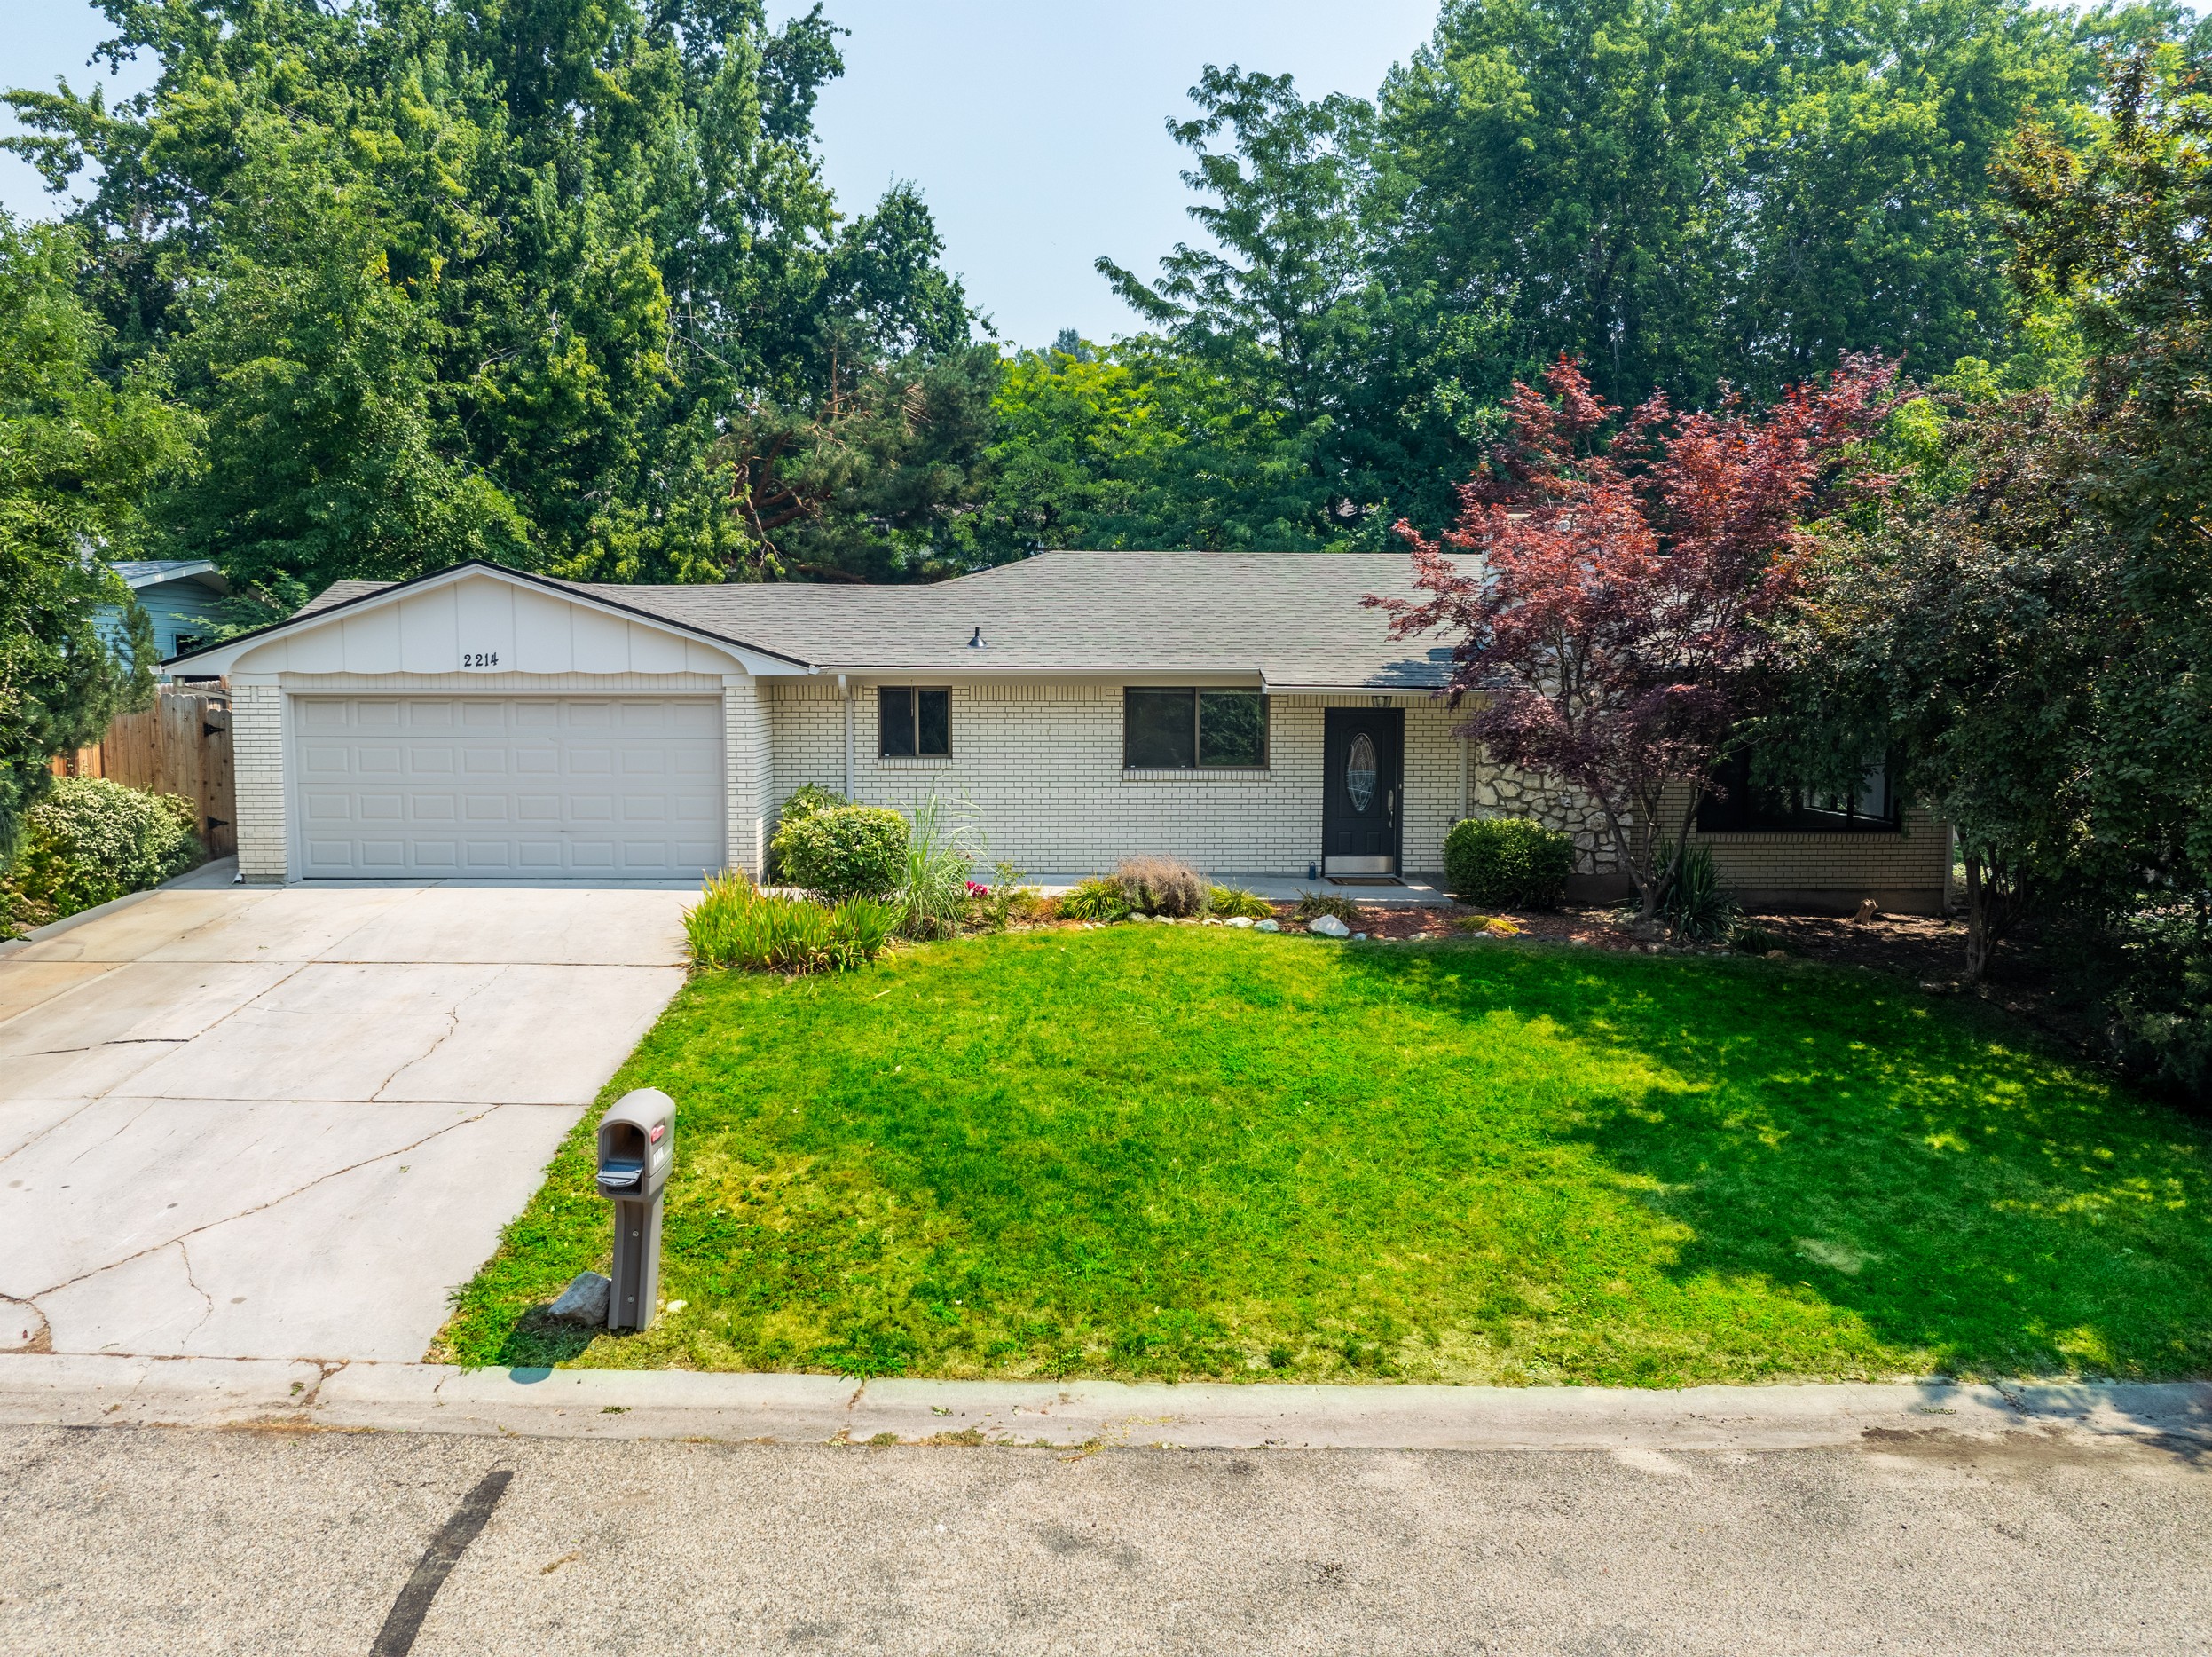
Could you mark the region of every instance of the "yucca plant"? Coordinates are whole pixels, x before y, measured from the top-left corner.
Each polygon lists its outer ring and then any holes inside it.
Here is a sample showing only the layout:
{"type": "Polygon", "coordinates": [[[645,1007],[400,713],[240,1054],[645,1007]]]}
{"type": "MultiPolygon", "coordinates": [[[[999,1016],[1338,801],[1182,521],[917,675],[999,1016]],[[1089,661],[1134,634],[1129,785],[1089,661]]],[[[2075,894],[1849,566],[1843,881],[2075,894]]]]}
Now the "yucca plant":
{"type": "MultiPolygon", "coordinates": [[[[1687,848],[1659,905],[1660,916],[1678,941],[1709,943],[1728,936],[1739,911],[1732,896],[1720,884],[1710,849],[1703,844],[1693,844],[1687,848]]],[[[1665,858],[1662,856],[1658,866],[1665,867],[1665,858]]]]}

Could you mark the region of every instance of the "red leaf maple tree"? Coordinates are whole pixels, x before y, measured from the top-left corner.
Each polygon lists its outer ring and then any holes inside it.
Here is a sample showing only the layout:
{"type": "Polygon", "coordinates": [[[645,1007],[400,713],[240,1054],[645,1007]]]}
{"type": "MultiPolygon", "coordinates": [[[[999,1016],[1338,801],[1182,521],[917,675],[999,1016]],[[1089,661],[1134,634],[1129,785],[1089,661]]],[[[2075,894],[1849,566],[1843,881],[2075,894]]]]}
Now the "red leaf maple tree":
{"type": "Polygon", "coordinates": [[[1412,545],[1416,599],[1367,596],[1362,602],[1389,615],[1393,638],[1438,633],[1454,641],[1446,696],[1454,707],[1474,703],[1459,733],[1481,743],[1494,761],[1572,784],[1596,807],[1649,928],[1678,871],[1695,811],[1743,721],[1758,711],[1777,646],[1767,623],[1794,593],[1807,524],[1823,509],[1886,481],[1850,469],[1848,453],[1892,408],[1896,364],[1874,357],[1848,357],[1825,383],[1795,386],[1763,413],[1728,398],[1714,411],[1680,414],[1657,393],[1621,421],[1564,355],[1545,372],[1547,395],[1518,381],[1506,403],[1508,433],[1464,486],[1455,526],[1433,541],[1402,520],[1396,528],[1412,545]]]}

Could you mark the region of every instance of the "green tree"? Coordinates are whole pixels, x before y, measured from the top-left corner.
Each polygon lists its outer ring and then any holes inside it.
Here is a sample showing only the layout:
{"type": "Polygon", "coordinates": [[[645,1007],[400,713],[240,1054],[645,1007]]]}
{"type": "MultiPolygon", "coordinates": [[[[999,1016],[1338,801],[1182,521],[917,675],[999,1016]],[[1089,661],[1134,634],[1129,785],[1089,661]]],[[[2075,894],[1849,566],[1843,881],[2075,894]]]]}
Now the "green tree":
{"type": "Polygon", "coordinates": [[[820,175],[810,121],[818,86],[841,70],[834,28],[815,10],[771,28],[760,0],[403,0],[329,7],[293,0],[102,0],[119,33],[110,51],[158,59],[155,88],[113,110],[67,91],[9,95],[29,134],[9,141],[59,185],[91,163],[100,175],[78,217],[96,254],[87,289],[114,326],[115,363],[153,354],[174,362],[180,393],[209,419],[206,477],[163,503],[162,521],[178,550],[204,551],[271,596],[349,574],[399,575],[470,554],[613,579],[721,579],[758,567],[729,507],[737,483],[719,447],[726,422],[765,409],[806,407],[865,359],[965,347],[965,297],[934,264],[935,233],[911,188],[894,189],[876,213],[843,225],[820,175]]]}
{"type": "Polygon", "coordinates": [[[157,375],[141,371],[113,388],[95,370],[106,343],[101,325],[75,295],[83,248],[75,232],[51,225],[23,225],[0,211],[0,864],[13,853],[25,812],[49,786],[51,756],[95,739],[115,712],[151,691],[151,627],[105,561],[136,552],[144,528],[139,506],[149,488],[189,455],[188,424],[162,398],[157,375]],[[130,615],[131,659],[122,662],[102,644],[92,614],[103,604],[126,606],[130,615]]]}
{"type": "Polygon", "coordinates": [[[1347,529],[1364,525],[1376,542],[1385,527],[1344,494],[1336,443],[1366,329],[1361,297],[1370,270],[1357,210],[1366,173],[1360,157],[1370,109],[1359,100],[1336,96],[1311,103],[1299,99],[1290,78],[1208,66],[1190,94],[1201,113],[1168,130],[1195,158],[1184,180],[1205,199],[1187,209],[1210,245],[1177,244],[1151,283],[1102,256],[1096,265],[1118,295],[1181,351],[1229,385],[1256,419],[1249,432],[1268,451],[1287,446],[1302,464],[1295,479],[1263,464],[1273,489],[1269,518],[1286,548],[1347,540],[1347,529]]]}
{"type": "Polygon", "coordinates": [[[2136,848],[2147,864],[2178,858],[2194,887],[2212,889],[2212,421],[2202,393],[2212,362],[2212,256],[2204,231],[2212,216],[2212,97],[2201,90],[2212,51],[2170,42],[2133,51],[2115,80],[2108,127],[2090,144],[2075,146],[2050,124],[2030,128],[2007,159],[2003,179],[2022,236],[2015,272],[2027,292],[2063,298],[2078,307],[2091,358],[2078,419],[2094,446],[2078,480],[2081,497],[2117,547],[2120,612],[2127,619],[2098,675],[2100,757],[2094,802],[2102,835],[2136,848]]]}

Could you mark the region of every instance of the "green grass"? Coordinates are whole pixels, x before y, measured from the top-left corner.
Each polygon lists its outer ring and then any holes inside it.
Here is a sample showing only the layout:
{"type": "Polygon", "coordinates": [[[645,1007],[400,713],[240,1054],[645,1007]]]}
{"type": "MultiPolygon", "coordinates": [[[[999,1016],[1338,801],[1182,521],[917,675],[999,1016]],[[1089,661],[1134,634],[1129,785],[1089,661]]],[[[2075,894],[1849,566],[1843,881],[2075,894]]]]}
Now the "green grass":
{"type": "Polygon", "coordinates": [[[522,1315],[583,1267],[605,1268],[609,1230],[580,1127],[493,1259],[462,1293],[436,1354],[469,1361],[884,1373],[1682,1384],[1806,1377],[2067,1374],[2150,1377],[2212,1373],[2212,1240],[2206,1128],[2032,1045],[1982,1012],[1873,974],[1743,960],[1640,957],[1486,943],[1373,947],[1193,927],[1027,934],[931,946],[831,979],[707,975],[689,985],[607,1091],[659,1085],[679,1101],[678,1169],[668,1192],[663,1295],[687,1304],[642,1337],[555,1335],[522,1315]]]}

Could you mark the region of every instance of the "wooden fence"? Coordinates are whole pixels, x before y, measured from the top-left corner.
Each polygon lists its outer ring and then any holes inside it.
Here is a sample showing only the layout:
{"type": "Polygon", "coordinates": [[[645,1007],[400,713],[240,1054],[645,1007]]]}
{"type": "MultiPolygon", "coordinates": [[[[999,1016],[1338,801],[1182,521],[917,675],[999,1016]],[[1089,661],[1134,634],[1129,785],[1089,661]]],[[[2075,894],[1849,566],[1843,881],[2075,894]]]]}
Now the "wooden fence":
{"type": "Polygon", "coordinates": [[[116,717],[98,746],[56,757],[52,764],[56,775],[105,777],[130,786],[177,794],[193,803],[200,816],[201,835],[209,856],[227,856],[235,850],[235,801],[229,697],[225,691],[162,687],[152,708],[116,717]]]}

